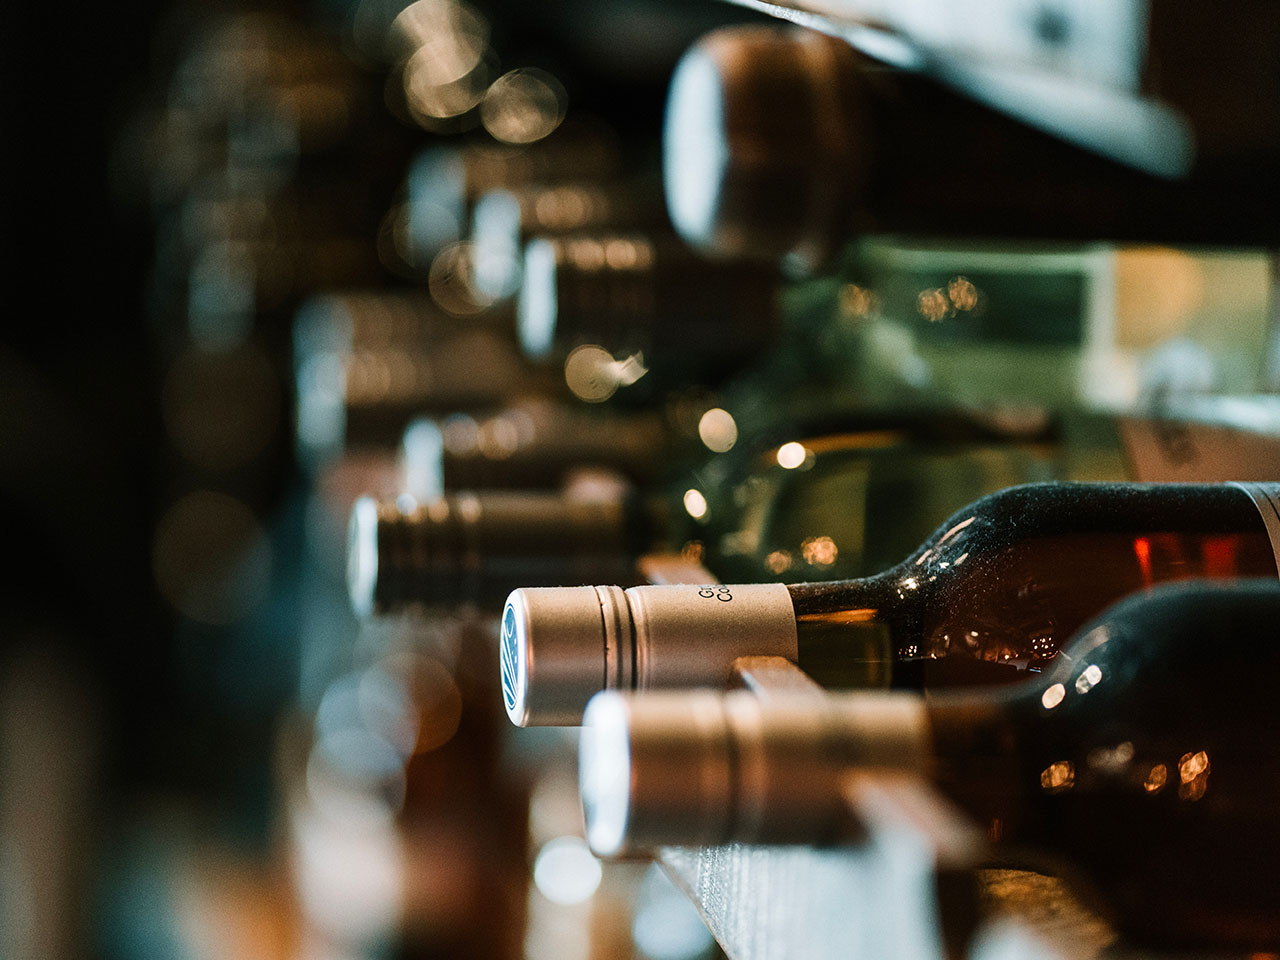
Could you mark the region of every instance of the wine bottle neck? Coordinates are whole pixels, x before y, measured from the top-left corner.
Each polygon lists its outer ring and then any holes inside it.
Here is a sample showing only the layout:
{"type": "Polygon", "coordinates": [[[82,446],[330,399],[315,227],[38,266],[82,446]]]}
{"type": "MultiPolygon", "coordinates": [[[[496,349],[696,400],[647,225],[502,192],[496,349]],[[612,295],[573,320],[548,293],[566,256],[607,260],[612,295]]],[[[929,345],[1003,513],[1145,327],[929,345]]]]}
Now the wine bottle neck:
{"type": "Polygon", "coordinates": [[[926,705],[931,735],[932,777],[937,788],[978,821],[994,839],[1016,839],[1024,826],[1025,807],[1020,806],[1018,764],[1022,727],[1017,718],[1016,699],[988,689],[979,694],[955,692],[931,697],[926,705]]]}
{"type": "Polygon", "coordinates": [[[895,654],[905,637],[910,636],[913,619],[912,599],[901,590],[900,567],[871,577],[826,583],[802,583],[788,586],[795,612],[799,666],[828,688],[887,687],[894,679],[895,654]]]}

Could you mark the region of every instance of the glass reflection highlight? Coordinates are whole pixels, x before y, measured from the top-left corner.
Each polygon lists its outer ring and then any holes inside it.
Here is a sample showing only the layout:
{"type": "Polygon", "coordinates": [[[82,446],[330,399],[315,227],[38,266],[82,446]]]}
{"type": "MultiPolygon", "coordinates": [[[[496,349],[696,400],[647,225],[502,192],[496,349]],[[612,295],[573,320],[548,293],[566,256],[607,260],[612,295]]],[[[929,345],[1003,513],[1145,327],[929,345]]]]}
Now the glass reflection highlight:
{"type": "Polygon", "coordinates": [[[561,905],[571,905],[585,902],[594,894],[602,879],[601,863],[590,851],[585,841],[577,836],[561,836],[546,842],[539,851],[535,860],[533,873],[535,886],[548,900],[561,905]]]}
{"type": "Polygon", "coordinates": [[[1053,794],[1064,792],[1071,789],[1075,782],[1075,768],[1071,762],[1063,760],[1053,763],[1040,774],[1040,783],[1043,790],[1048,793],[1053,794]]]}
{"type": "Polygon", "coordinates": [[[604,347],[594,345],[583,345],[574,349],[565,360],[564,373],[566,385],[578,398],[588,402],[602,402],[610,398],[621,387],[633,384],[647,373],[642,354],[636,354],[617,361],[604,347]]]}
{"type": "Polygon", "coordinates": [[[564,88],[554,76],[539,69],[516,69],[505,74],[492,83],[484,95],[480,108],[481,119],[485,128],[495,139],[512,144],[528,144],[546,137],[556,129],[564,118],[567,105],[567,95],[564,88]]]}
{"type": "Polygon", "coordinates": [[[729,412],[721,408],[712,408],[704,413],[698,422],[698,434],[704,445],[714,453],[723,453],[732,449],[738,440],[738,428],[735,420],[729,412]]]}
{"type": "Polygon", "coordinates": [[[1041,703],[1044,708],[1050,710],[1055,708],[1061,704],[1065,698],[1066,694],[1065,686],[1061,683],[1054,683],[1044,691],[1041,697],[1041,703]]]}
{"type": "Polygon", "coordinates": [[[690,489],[685,492],[682,502],[687,513],[696,520],[704,519],[708,512],[708,503],[704,494],[696,489],[690,489]]]}
{"type": "Polygon", "coordinates": [[[1168,779],[1168,767],[1164,764],[1155,764],[1150,770],[1143,783],[1143,790],[1149,794],[1155,794],[1160,792],[1166,784],[1168,779]]]}
{"type": "Polygon", "coordinates": [[[1180,781],[1178,793],[1179,799],[1195,802],[1202,798],[1207,790],[1209,776],[1211,769],[1209,757],[1205,750],[1185,753],[1179,760],[1178,769],[1180,781]]]}
{"type": "Polygon", "coordinates": [[[1075,687],[1077,692],[1083,694],[1088,692],[1096,686],[1101,680],[1103,676],[1101,668],[1095,664],[1087,667],[1076,680],[1075,687]]]}
{"type": "Polygon", "coordinates": [[[839,552],[837,545],[831,537],[827,536],[805,538],[801,545],[802,555],[806,563],[813,566],[830,566],[836,562],[839,552]]]}
{"type": "Polygon", "coordinates": [[[809,454],[803,444],[793,441],[782,445],[778,450],[776,456],[777,463],[785,469],[795,469],[801,466],[809,454]]]}

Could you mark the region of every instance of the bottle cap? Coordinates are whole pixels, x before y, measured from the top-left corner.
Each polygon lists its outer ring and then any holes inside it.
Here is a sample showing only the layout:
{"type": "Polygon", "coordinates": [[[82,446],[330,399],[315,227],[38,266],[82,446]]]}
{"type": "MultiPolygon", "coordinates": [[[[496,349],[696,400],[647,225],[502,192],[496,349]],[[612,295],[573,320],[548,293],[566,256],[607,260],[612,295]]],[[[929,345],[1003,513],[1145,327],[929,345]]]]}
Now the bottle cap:
{"type": "Polygon", "coordinates": [[[509,595],[502,622],[501,667],[505,705],[512,722],[520,726],[577,724],[591,695],[606,689],[631,690],[655,688],[724,687],[731,677],[733,660],[746,655],[797,657],[797,637],[794,609],[785,584],[755,585],[672,585],[635,587],[627,590],[614,586],[517,589],[509,595]]]}
{"type": "Polygon", "coordinates": [[[531,237],[560,235],[587,230],[618,230],[666,228],[665,210],[656,182],[642,180],[598,182],[583,181],[554,184],[532,184],[488,190],[477,199],[472,216],[471,235],[474,285],[484,294],[495,299],[510,298],[519,288],[522,250],[531,237]]]}
{"type": "Polygon", "coordinates": [[[772,695],[766,703],[751,693],[695,691],[627,695],[610,692],[595,696],[585,712],[580,743],[580,783],[588,843],[602,857],[647,850],[663,845],[718,844],[734,841],[752,843],[818,843],[834,841],[848,824],[839,784],[842,773],[853,766],[921,770],[926,760],[927,728],[922,699],[914,694],[879,692],[816,698],[811,695],[772,695]]]}
{"type": "Polygon", "coordinates": [[[612,469],[626,479],[651,481],[669,466],[671,445],[679,442],[662,416],[647,412],[629,413],[563,404],[527,398],[483,416],[457,412],[436,420],[419,419],[406,430],[401,444],[405,489],[421,501],[438,498],[445,490],[562,489],[566,478],[586,467],[612,469]]]}
{"type": "Polygon", "coordinates": [[[668,234],[595,232],[535,237],[525,246],[520,290],[516,306],[516,321],[520,344],[526,356],[544,361],[562,356],[577,346],[597,343],[609,353],[628,351],[655,355],[653,368],[692,367],[711,378],[732,369],[776,342],[778,271],[763,263],[710,261],[668,234]]]}
{"type": "Polygon", "coordinates": [[[846,42],[811,32],[767,25],[715,30],[692,47],[678,64],[668,93],[663,140],[665,183],[669,214],[677,231],[690,245],[719,254],[790,258],[810,267],[823,261],[850,226],[854,199],[866,166],[866,145],[855,142],[861,114],[859,56],[846,42]]]}
{"type": "Polygon", "coordinates": [[[415,606],[448,606],[473,602],[498,604],[516,583],[556,584],[580,582],[605,574],[624,578],[633,566],[637,540],[645,539],[634,512],[622,497],[577,497],[543,491],[494,492],[451,494],[422,505],[407,495],[391,501],[362,497],[352,509],[348,546],[348,584],[354,612],[360,617],[398,613],[415,606]]]}

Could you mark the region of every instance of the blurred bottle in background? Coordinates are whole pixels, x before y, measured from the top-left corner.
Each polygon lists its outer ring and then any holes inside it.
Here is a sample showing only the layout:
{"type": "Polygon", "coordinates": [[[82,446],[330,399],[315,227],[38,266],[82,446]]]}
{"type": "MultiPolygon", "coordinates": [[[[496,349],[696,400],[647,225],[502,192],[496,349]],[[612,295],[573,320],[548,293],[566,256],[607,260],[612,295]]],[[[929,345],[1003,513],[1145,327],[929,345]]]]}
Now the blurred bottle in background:
{"type": "MultiPolygon", "coordinates": [[[[1206,214],[1212,178],[1173,188],[1137,180],[1071,154],[1071,181],[1059,179],[1061,152],[927,81],[876,68],[858,79],[875,130],[873,189],[850,199],[813,143],[816,113],[795,97],[785,154],[809,152],[795,180],[739,179],[732,150],[725,197],[774,183],[764,219],[725,202],[718,235],[814,255],[821,246],[849,254],[839,270],[793,286],[762,266],[714,265],[669,244],[654,190],[665,89],[679,54],[706,29],[750,14],[700,0],[578,0],[556,4],[340,1],[223,7],[194,3],[52,13],[49,44],[18,29],[23,112],[36,117],[20,200],[37,211],[19,244],[40,262],[21,283],[41,296],[40,325],[15,323],[4,339],[0,487],[26,561],[11,585],[12,633],[53,656],[5,660],[3,836],[25,890],[0,930],[18,956],[47,929],[49,955],[76,955],[77,940],[110,957],[204,954],[235,956],[667,956],[643,934],[689,921],[649,919],[638,870],[603,879],[551,924],[557,886],[599,868],[577,848],[550,845],[581,827],[543,828],[538,799],[554,789],[511,755],[563,756],[564,746],[511,742],[497,710],[493,620],[473,608],[360,624],[346,598],[346,522],[360,493],[468,514],[454,486],[568,488],[584,462],[621,470],[664,517],[662,533],[619,553],[632,566],[641,547],[663,546],[753,580],[850,576],[875,560],[868,545],[920,539],[924,517],[995,486],[1079,466],[1057,406],[1156,404],[1179,417],[1207,392],[1251,389],[1263,259],[1236,251],[1096,249],[1098,223],[1156,224],[1162,240],[1256,242],[1266,210],[1233,196],[1206,214]],[[1021,426],[952,444],[900,424],[823,431],[802,426],[814,412],[918,407],[1021,426]],[[436,479],[407,484],[396,450],[409,421],[443,416],[436,479]],[[988,238],[1026,215],[1090,246],[1009,249],[988,238]],[[105,892],[87,919],[73,907],[99,867],[105,892]],[[1028,157],[1046,159],[1031,180],[1000,179],[1028,157]],[[108,178],[132,209],[108,211],[108,178]],[[531,318],[518,328],[517,277],[531,318]],[[994,143],[1031,144],[994,160],[994,143]],[[146,87],[129,119],[120,100],[146,87]],[[29,750],[64,760],[50,773],[29,750]],[[829,503],[853,504],[837,527],[829,503]],[[500,254],[484,237],[501,221],[500,254]]],[[[1149,430],[1140,415],[1125,424],[1185,469],[1203,472],[1218,451],[1174,422],[1149,430]]],[[[1240,124],[1232,110],[1204,143],[1228,145],[1208,159],[1254,156],[1265,171],[1267,123],[1240,124]]],[[[1197,125],[1213,115],[1190,70],[1169,70],[1169,50],[1203,56],[1160,35],[1161,81],[1197,125]]],[[[817,74],[853,85],[842,51],[801,44],[817,74]]],[[[1091,476],[1125,471],[1105,422],[1091,476]]],[[[519,528],[563,559],[570,527],[519,528]]],[[[1233,98],[1245,87],[1249,46],[1223,84],[1233,98]]]]}

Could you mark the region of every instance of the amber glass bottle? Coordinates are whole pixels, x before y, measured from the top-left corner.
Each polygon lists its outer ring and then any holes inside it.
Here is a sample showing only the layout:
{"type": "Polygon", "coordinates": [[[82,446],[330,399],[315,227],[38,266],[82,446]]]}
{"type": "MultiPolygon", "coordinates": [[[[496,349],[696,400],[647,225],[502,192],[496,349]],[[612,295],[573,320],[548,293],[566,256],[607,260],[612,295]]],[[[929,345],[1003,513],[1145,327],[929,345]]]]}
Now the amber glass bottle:
{"type": "Polygon", "coordinates": [[[601,694],[586,712],[580,768],[588,837],[602,855],[661,844],[830,842],[842,836],[841,784],[853,770],[914,773],[973,817],[1003,852],[1069,879],[1123,932],[1139,940],[1183,948],[1209,945],[1272,950],[1280,941],[1280,888],[1269,875],[1280,848],[1274,812],[1280,794],[1280,716],[1273,691],[1280,652],[1272,642],[1280,612],[1280,583],[1258,580],[1232,584],[1199,582],[1166,585],[1126,599],[1083,627],[1035,681],[1013,686],[934,692],[927,698],[906,691],[760,697],[746,693],[601,694]],[[735,765],[731,758],[746,756],[754,765],[735,765]]]}
{"type": "MultiPolygon", "coordinates": [[[[1083,623],[1112,601],[1158,583],[1197,577],[1220,578],[1277,576],[1276,550],[1255,497],[1266,493],[1231,484],[1038,484],[1012,488],[983,499],[951,518],[910,558],[878,576],[843,584],[801,584],[788,587],[795,610],[800,663],[819,677],[835,666],[833,681],[856,680],[836,649],[844,624],[863,622],[885,625],[895,685],[991,681],[1027,670],[1039,671],[1083,623]]],[[[1271,485],[1271,496],[1280,495],[1280,485],[1271,485]]]]}
{"type": "Polygon", "coordinates": [[[873,577],[820,583],[684,586],[533,588],[513,592],[504,617],[504,691],[512,720],[520,724],[573,722],[594,690],[723,685],[737,656],[784,655],[828,687],[929,686],[999,682],[1041,671],[1083,622],[1127,594],[1164,582],[1194,578],[1276,577],[1280,484],[1213,484],[1045,483],[1012,487],[988,496],[953,515],[905,561],[873,577]]]}

